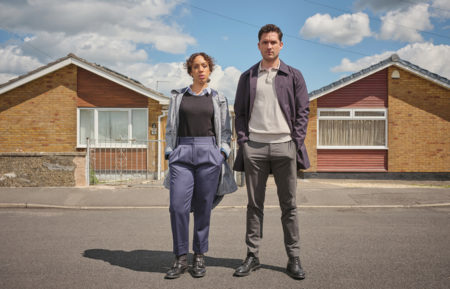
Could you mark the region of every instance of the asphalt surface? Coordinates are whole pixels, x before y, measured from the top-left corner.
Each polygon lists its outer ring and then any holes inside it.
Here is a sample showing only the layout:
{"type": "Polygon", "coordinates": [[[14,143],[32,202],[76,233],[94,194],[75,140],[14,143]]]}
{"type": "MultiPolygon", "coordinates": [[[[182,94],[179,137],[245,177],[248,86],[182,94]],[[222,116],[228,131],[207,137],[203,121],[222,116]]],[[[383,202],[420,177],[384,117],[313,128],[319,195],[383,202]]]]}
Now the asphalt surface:
{"type": "Polygon", "coordinates": [[[261,269],[246,277],[234,277],[233,273],[245,256],[245,208],[220,208],[214,210],[211,222],[209,250],[206,256],[207,275],[200,279],[194,278],[187,273],[175,280],[164,280],[165,273],[173,261],[169,214],[167,209],[83,210],[48,209],[0,209],[0,288],[5,289],[113,289],[170,288],[259,289],[263,288],[352,289],[429,289],[450,289],[450,207],[428,207],[424,208],[302,208],[299,212],[302,263],[307,275],[305,280],[294,280],[285,273],[287,259],[283,244],[279,209],[269,208],[265,209],[264,235],[260,250],[261,269]]]}
{"type": "Polygon", "coordinates": [[[265,206],[264,237],[260,253],[262,268],[243,278],[232,277],[233,272],[245,256],[245,218],[246,196],[245,187],[225,197],[221,204],[213,211],[210,236],[210,249],[206,256],[207,274],[204,278],[196,279],[187,274],[175,280],[165,280],[164,276],[173,259],[168,204],[168,192],[157,183],[137,184],[130,186],[101,186],[81,188],[0,188],[0,289],[52,288],[240,288],[330,288],[334,289],[411,288],[450,288],[450,182],[331,180],[299,180],[297,198],[301,238],[301,260],[307,274],[306,280],[292,280],[285,272],[287,258],[284,250],[276,188],[271,179],[268,184],[265,206]]]}

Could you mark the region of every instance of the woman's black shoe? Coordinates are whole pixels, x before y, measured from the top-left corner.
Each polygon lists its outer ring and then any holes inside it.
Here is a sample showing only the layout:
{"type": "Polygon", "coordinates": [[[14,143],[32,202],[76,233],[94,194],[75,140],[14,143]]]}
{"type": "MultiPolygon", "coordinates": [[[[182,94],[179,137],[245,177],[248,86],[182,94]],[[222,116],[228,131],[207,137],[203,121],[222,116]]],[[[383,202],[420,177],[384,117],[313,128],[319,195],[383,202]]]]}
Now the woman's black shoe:
{"type": "Polygon", "coordinates": [[[166,273],[165,279],[175,279],[180,277],[180,275],[184,273],[187,269],[188,268],[186,255],[182,255],[182,256],[177,257],[173,265],[170,270],[166,273]]]}
{"type": "Polygon", "coordinates": [[[191,272],[192,276],[196,278],[200,278],[205,276],[206,272],[206,270],[204,258],[202,254],[194,254],[194,258],[191,272]]]}

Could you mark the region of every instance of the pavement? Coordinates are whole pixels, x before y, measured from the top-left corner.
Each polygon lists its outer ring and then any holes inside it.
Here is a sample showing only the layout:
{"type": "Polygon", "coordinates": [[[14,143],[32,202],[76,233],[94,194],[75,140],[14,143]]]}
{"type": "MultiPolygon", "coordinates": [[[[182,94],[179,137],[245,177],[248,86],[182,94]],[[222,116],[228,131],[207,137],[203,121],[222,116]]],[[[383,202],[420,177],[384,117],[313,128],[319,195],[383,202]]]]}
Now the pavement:
{"type": "MultiPolygon", "coordinates": [[[[299,208],[393,208],[416,207],[435,207],[450,206],[450,181],[378,180],[322,179],[298,179],[297,202],[299,208]]],[[[100,185],[84,187],[0,187],[0,208],[46,208],[98,210],[105,209],[138,209],[159,208],[166,209],[169,205],[169,191],[163,188],[161,181],[148,181],[140,183],[125,185],[100,185]]],[[[226,196],[217,208],[245,208],[247,202],[246,187],[239,187],[238,191],[226,196]]],[[[276,188],[273,178],[268,178],[265,208],[278,207],[278,199],[276,193],[276,188]]]]}

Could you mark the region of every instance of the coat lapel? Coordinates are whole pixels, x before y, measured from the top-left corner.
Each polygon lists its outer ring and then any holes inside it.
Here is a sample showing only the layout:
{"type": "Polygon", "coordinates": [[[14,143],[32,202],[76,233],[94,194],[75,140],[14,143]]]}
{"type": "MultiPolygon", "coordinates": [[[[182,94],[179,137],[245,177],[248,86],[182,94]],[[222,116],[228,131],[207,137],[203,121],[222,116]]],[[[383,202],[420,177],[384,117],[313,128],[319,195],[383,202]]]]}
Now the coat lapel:
{"type": "Polygon", "coordinates": [[[275,78],[275,87],[279,104],[282,111],[292,132],[293,128],[293,125],[289,108],[289,103],[294,103],[289,100],[289,93],[285,92],[290,89],[285,85],[294,85],[291,83],[286,83],[286,77],[289,73],[288,68],[286,64],[280,60],[280,67],[278,72],[275,78]]]}
{"type": "Polygon", "coordinates": [[[249,115],[251,114],[253,107],[254,102],[256,95],[256,90],[258,74],[259,63],[255,64],[250,71],[250,98],[249,115]]]}

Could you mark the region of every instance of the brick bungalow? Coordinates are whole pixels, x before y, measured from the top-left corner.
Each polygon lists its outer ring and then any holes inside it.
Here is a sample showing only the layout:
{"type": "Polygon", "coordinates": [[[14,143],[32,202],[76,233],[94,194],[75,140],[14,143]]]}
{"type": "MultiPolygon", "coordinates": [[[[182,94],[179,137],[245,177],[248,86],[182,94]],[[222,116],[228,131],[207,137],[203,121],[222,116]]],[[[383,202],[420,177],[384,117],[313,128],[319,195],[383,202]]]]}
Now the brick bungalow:
{"type": "Polygon", "coordinates": [[[373,172],[385,177],[399,177],[403,175],[414,175],[418,177],[437,175],[450,178],[450,80],[430,72],[400,58],[394,54],[389,58],[376,64],[310,93],[310,119],[306,141],[312,167],[304,172],[308,176],[322,175],[343,177],[373,172]]]}
{"type": "MultiPolygon", "coordinates": [[[[0,85],[0,184],[8,185],[7,179],[13,176],[24,181],[20,185],[86,185],[85,161],[87,136],[93,141],[92,147],[98,146],[98,140],[114,143],[117,138],[156,141],[149,149],[139,150],[140,156],[146,162],[139,168],[154,173],[164,171],[164,162],[158,152],[162,149],[156,140],[164,138],[165,114],[170,99],[158,92],[148,88],[136,81],[100,65],[89,62],[73,54],[69,55],[27,74],[0,85]],[[40,176],[33,176],[31,171],[23,171],[27,166],[41,171],[40,176]],[[66,170],[66,177],[54,177],[66,170]]],[[[110,152],[103,150],[104,157],[111,157],[110,152]]],[[[138,154],[138,150],[134,150],[134,154],[138,154]]]]}

